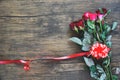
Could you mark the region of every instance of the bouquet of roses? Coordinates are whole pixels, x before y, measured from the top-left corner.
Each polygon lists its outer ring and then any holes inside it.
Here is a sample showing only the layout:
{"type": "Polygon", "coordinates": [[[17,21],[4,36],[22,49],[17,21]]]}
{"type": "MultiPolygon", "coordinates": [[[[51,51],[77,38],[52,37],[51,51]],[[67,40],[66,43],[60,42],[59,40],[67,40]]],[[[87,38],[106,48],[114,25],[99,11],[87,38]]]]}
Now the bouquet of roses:
{"type": "Polygon", "coordinates": [[[113,22],[113,25],[111,26],[107,24],[108,23],[104,21],[105,18],[110,12],[111,11],[104,8],[99,8],[96,12],[92,13],[93,12],[85,12],[80,20],[72,22],[70,25],[70,28],[80,36],[76,37],[73,37],[69,39],[71,40],[77,44],[80,45],[82,52],[76,54],[72,54],[67,56],[57,57],[44,56],[40,56],[36,58],[36,57],[32,59],[26,60],[19,59],[17,60],[0,60],[0,64],[12,64],[14,63],[19,64],[23,64],[24,66],[24,70],[28,71],[30,68],[30,64],[32,61],[41,60],[52,60],[59,61],[68,59],[72,59],[78,57],[83,57],[85,62],[89,68],[91,77],[95,79],[96,80],[118,80],[117,76],[112,74],[111,69],[111,64],[110,66],[111,58],[111,46],[112,44],[111,39],[112,37],[111,32],[116,28],[117,24],[117,22],[113,22]]]}
{"type": "Polygon", "coordinates": [[[111,60],[111,44],[112,46],[111,37],[112,37],[111,32],[116,28],[117,24],[117,22],[113,22],[113,24],[112,26],[105,22],[105,18],[110,12],[111,11],[104,8],[100,8],[94,12],[85,12],[80,20],[70,23],[70,28],[80,36],[76,37],[73,37],[69,39],[71,40],[77,44],[80,45],[81,50],[84,52],[86,52],[86,58],[84,55],[84,60],[86,64],[89,68],[91,77],[95,79],[96,80],[118,80],[117,76],[112,74],[111,69],[111,64],[110,66],[111,60]]]}

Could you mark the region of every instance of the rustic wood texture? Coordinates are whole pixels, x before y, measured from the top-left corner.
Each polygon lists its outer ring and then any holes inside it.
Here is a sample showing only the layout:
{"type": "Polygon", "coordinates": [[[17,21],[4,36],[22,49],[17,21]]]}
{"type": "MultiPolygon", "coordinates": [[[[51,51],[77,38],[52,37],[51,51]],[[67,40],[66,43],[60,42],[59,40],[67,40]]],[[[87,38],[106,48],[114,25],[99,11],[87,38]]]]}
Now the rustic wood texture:
{"type": "MultiPolygon", "coordinates": [[[[100,7],[104,7],[108,8],[112,10],[112,13],[107,17],[107,21],[110,23],[113,21],[117,21],[119,24],[118,23],[118,28],[114,31],[112,40],[113,44],[112,51],[113,49],[112,66],[114,68],[120,68],[120,18],[120,0],[0,0],[0,60],[7,59],[28,59],[36,56],[43,55],[61,56],[66,55],[77,52],[80,52],[79,47],[73,43],[69,41],[69,38],[73,36],[72,32],[69,29],[69,24],[71,21],[78,20],[85,11],[93,11],[100,7]]],[[[36,61],[31,63],[31,70],[27,72],[23,71],[23,66],[13,64],[5,65],[0,65],[0,80],[92,80],[89,75],[89,74],[88,70],[85,70],[85,66],[84,62],[82,58],[76,58],[78,59],[64,61],[56,62],[36,61]]],[[[120,75],[119,78],[120,80],[120,75]]]]}

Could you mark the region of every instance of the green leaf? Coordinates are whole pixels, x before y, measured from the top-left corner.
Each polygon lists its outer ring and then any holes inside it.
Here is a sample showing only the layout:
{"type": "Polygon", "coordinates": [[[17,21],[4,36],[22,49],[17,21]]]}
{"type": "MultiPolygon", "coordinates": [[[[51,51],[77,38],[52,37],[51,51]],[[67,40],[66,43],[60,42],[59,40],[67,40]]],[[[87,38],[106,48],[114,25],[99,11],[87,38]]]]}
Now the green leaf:
{"type": "Polygon", "coordinates": [[[110,14],[111,10],[109,9],[107,12],[107,14],[110,14]]]}
{"type": "Polygon", "coordinates": [[[102,64],[103,66],[108,67],[110,64],[110,58],[108,57],[106,58],[105,58],[102,64]]]}
{"type": "Polygon", "coordinates": [[[89,40],[85,39],[83,39],[83,43],[82,50],[85,51],[89,51],[90,49],[90,47],[89,40]]]}
{"type": "Polygon", "coordinates": [[[111,31],[111,27],[109,25],[107,28],[107,31],[105,32],[109,33],[111,31]]]}
{"type": "Polygon", "coordinates": [[[79,45],[82,45],[82,41],[78,38],[77,37],[73,37],[69,39],[79,45]]]}
{"type": "Polygon", "coordinates": [[[106,74],[104,70],[100,65],[95,65],[97,66],[94,65],[90,67],[90,71],[92,71],[90,73],[91,77],[92,77],[97,80],[106,80],[106,74]]]}
{"type": "Polygon", "coordinates": [[[107,41],[111,41],[112,37],[112,35],[111,35],[107,36],[106,42],[107,41]]]}
{"type": "Polygon", "coordinates": [[[100,77],[99,80],[105,80],[106,76],[106,74],[103,69],[100,65],[97,65],[96,67],[98,72],[100,73],[100,77]]]}
{"type": "Polygon", "coordinates": [[[95,65],[93,60],[91,59],[93,58],[90,58],[84,57],[84,60],[87,66],[90,67],[93,65],[95,65]]]}
{"type": "Polygon", "coordinates": [[[87,32],[85,30],[84,34],[84,38],[82,42],[83,43],[82,50],[85,51],[89,51],[91,44],[90,46],[91,42],[91,35],[87,32]]]}
{"type": "Polygon", "coordinates": [[[112,54],[112,50],[111,52],[110,50],[108,55],[111,59],[112,54]]]}
{"type": "Polygon", "coordinates": [[[113,22],[112,30],[114,30],[117,26],[118,23],[117,22],[113,22]]]}
{"type": "Polygon", "coordinates": [[[105,23],[104,22],[103,29],[106,30],[108,28],[106,27],[110,27],[105,23]]]}
{"type": "Polygon", "coordinates": [[[95,72],[97,71],[96,67],[97,66],[93,65],[90,67],[90,71],[95,72]]]}
{"type": "Polygon", "coordinates": [[[84,35],[84,39],[86,39],[90,45],[91,42],[90,39],[91,41],[91,35],[87,32],[85,30],[84,35]]]}
{"type": "Polygon", "coordinates": [[[82,49],[84,51],[89,51],[89,46],[87,47],[88,46],[83,46],[82,49]]]}
{"type": "Polygon", "coordinates": [[[95,29],[95,25],[94,22],[93,22],[89,20],[87,20],[87,24],[91,29],[95,29]]]}
{"type": "Polygon", "coordinates": [[[110,8],[104,16],[105,17],[109,14],[110,14],[111,11],[110,8]]]}
{"type": "Polygon", "coordinates": [[[97,80],[99,80],[99,73],[98,75],[97,70],[95,66],[96,65],[94,65],[90,67],[90,73],[91,77],[97,80]]]}
{"type": "Polygon", "coordinates": [[[112,80],[118,80],[118,76],[114,75],[112,75],[112,80]]]}
{"type": "Polygon", "coordinates": [[[107,35],[106,44],[107,46],[111,48],[112,44],[111,40],[112,36],[113,35],[109,35],[108,37],[107,35]]]}
{"type": "Polygon", "coordinates": [[[112,42],[110,41],[108,41],[107,40],[106,45],[111,48],[112,44],[112,42]]]}
{"type": "Polygon", "coordinates": [[[90,28],[88,28],[88,32],[91,33],[93,33],[93,30],[90,28]]]}
{"type": "Polygon", "coordinates": [[[105,73],[103,69],[100,65],[97,65],[96,67],[99,73],[105,73]]]}
{"type": "Polygon", "coordinates": [[[99,79],[100,80],[105,80],[106,78],[106,74],[104,73],[103,75],[102,73],[99,79]]]}
{"type": "Polygon", "coordinates": [[[106,36],[105,32],[104,32],[100,34],[100,36],[102,39],[103,40],[107,39],[106,38],[106,36]]]}

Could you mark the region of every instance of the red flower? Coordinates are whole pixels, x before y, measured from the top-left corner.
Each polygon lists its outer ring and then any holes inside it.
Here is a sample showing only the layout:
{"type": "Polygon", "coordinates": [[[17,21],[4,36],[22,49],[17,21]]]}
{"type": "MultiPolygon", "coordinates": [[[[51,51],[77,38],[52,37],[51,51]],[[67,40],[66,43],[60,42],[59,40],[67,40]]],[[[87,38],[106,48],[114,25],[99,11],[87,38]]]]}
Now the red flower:
{"type": "Polygon", "coordinates": [[[95,21],[97,18],[97,14],[96,13],[92,13],[89,15],[89,19],[92,21],[95,21]]]}
{"type": "Polygon", "coordinates": [[[84,28],[84,23],[82,19],[80,19],[80,20],[76,22],[76,25],[79,29],[80,27],[84,28]]]}
{"type": "Polygon", "coordinates": [[[75,30],[75,27],[79,29],[84,28],[84,23],[82,19],[80,19],[80,20],[72,22],[73,23],[69,23],[71,24],[69,25],[72,30],[75,30]]]}
{"type": "Polygon", "coordinates": [[[105,44],[98,43],[98,42],[94,44],[93,45],[90,50],[90,54],[97,59],[99,59],[104,58],[108,56],[108,52],[110,51],[110,47],[109,49],[105,44]]]}
{"type": "Polygon", "coordinates": [[[82,17],[84,20],[90,19],[89,18],[89,16],[91,12],[85,12],[82,17]]]}
{"type": "Polygon", "coordinates": [[[100,14],[106,14],[107,13],[107,9],[105,8],[101,8],[95,11],[97,12],[95,13],[100,14]]]}
{"type": "Polygon", "coordinates": [[[97,18],[97,14],[96,13],[86,12],[85,12],[82,17],[84,20],[90,19],[91,21],[95,21],[97,18]]]}
{"type": "Polygon", "coordinates": [[[74,30],[76,26],[75,23],[76,22],[71,22],[73,23],[69,23],[71,24],[69,25],[72,30],[74,30]]]}

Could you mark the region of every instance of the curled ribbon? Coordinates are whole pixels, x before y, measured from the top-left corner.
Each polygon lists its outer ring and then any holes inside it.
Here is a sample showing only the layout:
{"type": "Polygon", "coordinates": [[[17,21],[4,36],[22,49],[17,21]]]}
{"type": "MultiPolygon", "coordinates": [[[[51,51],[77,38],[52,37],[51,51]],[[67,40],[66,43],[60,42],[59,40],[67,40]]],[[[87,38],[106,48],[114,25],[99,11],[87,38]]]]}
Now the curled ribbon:
{"type": "Polygon", "coordinates": [[[19,64],[23,64],[24,66],[24,70],[28,71],[30,68],[29,63],[30,65],[30,60],[0,60],[0,64],[13,64],[14,63],[19,64]]]}
{"type": "Polygon", "coordinates": [[[24,70],[28,71],[29,69],[30,71],[30,62],[37,60],[52,60],[59,61],[64,60],[71,59],[83,56],[88,56],[89,54],[89,52],[83,52],[79,53],[73,54],[67,56],[59,57],[48,57],[50,56],[41,57],[31,60],[20,60],[22,59],[18,60],[0,60],[0,64],[14,64],[12,63],[17,64],[23,64],[24,66],[24,70]]]}

